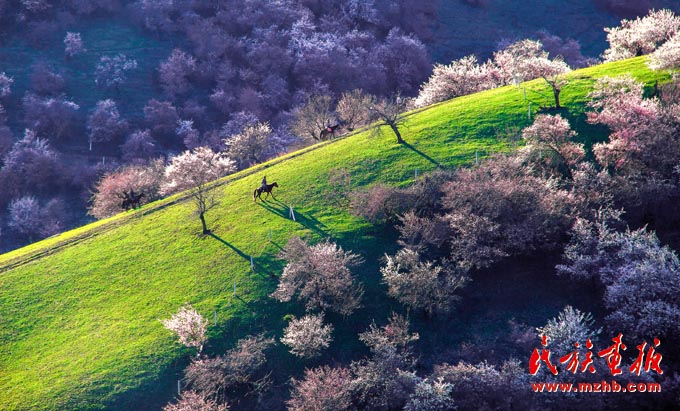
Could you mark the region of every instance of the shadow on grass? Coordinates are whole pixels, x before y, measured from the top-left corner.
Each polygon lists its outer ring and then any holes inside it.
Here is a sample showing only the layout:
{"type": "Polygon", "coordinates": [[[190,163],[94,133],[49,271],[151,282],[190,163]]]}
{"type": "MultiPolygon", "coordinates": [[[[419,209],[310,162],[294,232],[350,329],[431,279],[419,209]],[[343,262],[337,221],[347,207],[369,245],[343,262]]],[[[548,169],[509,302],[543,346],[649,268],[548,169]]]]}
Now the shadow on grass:
{"type": "Polygon", "coordinates": [[[412,145],[407,142],[403,142],[402,145],[407,148],[411,150],[433,164],[438,167],[441,167],[440,163],[438,162],[434,159],[416,148],[412,145]]]}
{"type": "MultiPolygon", "coordinates": [[[[295,221],[318,234],[324,236],[328,236],[328,234],[325,230],[326,226],[310,214],[306,214],[293,209],[295,221]]],[[[291,219],[290,214],[290,206],[279,200],[275,200],[274,202],[269,201],[265,202],[257,202],[258,205],[271,213],[286,219],[291,219]]]]}
{"type": "Polygon", "coordinates": [[[248,255],[225,240],[211,232],[209,236],[220,242],[234,251],[238,255],[245,260],[250,263],[252,262],[252,272],[263,276],[267,276],[273,278],[277,278],[276,275],[265,267],[255,257],[248,255]]]}

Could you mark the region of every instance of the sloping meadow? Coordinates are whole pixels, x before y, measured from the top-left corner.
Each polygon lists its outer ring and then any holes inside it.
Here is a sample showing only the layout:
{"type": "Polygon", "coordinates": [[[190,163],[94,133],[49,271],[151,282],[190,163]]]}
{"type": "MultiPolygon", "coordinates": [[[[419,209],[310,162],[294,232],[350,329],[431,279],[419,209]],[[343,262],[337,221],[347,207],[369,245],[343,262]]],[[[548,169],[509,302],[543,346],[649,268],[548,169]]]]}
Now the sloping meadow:
{"type": "MultiPolygon", "coordinates": [[[[357,345],[356,331],[365,329],[376,309],[386,311],[397,302],[388,300],[380,283],[377,259],[385,252],[395,250],[394,232],[378,229],[350,214],[346,205],[329,195],[336,190],[329,177],[335,169],[349,173],[352,190],[379,182],[402,186],[410,184],[417,176],[439,167],[449,169],[472,164],[495,152],[510,150],[516,145],[509,130],[520,129],[529,124],[529,100],[533,110],[552,104],[552,93],[541,79],[518,86],[509,86],[451,100],[410,114],[402,132],[407,144],[399,145],[386,127],[380,137],[368,130],[277,159],[225,178],[216,184],[217,205],[205,215],[213,235],[203,236],[190,199],[179,195],[0,256],[0,410],[34,410],[127,408],[140,409],[156,407],[171,399],[177,379],[193,352],[180,346],[158,320],[170,317],[183,303],[190,303],[211,322],[208,350],[216,353],[250,333],[264,331],[280,336],[285,314],[302,312],[297,304],[280,304],[269,298],[284,265],[275,255],[291,236],[303,236],[315,241],[328,238],[362,255],[367,262],[356,272],[367,289],[363,304],[368,307],[350,317],[339,329],[330,351],[342,358],[357,345]],[[263,176],[280,186],[273,201],[253,203],[252,192],[263,176]]],[[[646,69],[643,57],[572,72],[562,94],[565,115],[586,144],[605,138],[605,130],[585,124],[585,102],[595,78],[630,73],[650,86],[669,77],[646,69]]],[[[281,365],[299,371],[303,364],[289,356],[281,365]]]]}

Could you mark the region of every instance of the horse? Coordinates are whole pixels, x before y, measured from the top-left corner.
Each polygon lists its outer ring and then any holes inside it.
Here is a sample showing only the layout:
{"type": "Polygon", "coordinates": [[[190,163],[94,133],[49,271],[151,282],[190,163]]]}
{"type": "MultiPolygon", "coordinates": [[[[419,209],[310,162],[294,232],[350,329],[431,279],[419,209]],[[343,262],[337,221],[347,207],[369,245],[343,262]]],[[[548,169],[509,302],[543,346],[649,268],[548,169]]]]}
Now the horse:
{"type": "Polygon", "coordinates": [[[341,125],[341,123],[339,123],[333,126],[329,126],[324,129],[320,132],[320,140],[324,140],[330,135],[335,138],[335,132],[341,125]]]}
{"type": "Polygon", "coordinates": [[[275,187],[279,187],[277,183],[278,182],[274,182],[270,184],[266,184],[265,187],[259,187],[254,190],[253,195],[253,201],[256,201],[257,197],[261,199],[261,195],[264,193],[268,194],[265,198],[265,199],[270,195],[276,200],[273,194],[273,188],[275,187]]]}
{"type": "Polygon", "coordinates": [[[134,190],[130,190],[117,195],[123,200],[120,205],[123,210],[127,211],[131,209],[135,209],[141,207],[141,200],[145,195],[144,193],[136,194],[134,190]]]}

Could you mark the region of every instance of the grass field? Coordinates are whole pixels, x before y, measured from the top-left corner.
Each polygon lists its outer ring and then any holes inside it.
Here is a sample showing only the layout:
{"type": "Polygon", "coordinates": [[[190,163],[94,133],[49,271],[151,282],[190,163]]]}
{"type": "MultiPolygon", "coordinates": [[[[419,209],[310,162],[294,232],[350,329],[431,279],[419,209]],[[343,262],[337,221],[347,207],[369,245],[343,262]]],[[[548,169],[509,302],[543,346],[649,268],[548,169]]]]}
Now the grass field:
{"type": "MultiPolygon", "coordinates": [[[[417,169],[420,174],[441,167],[449,169],[473,163],[477,151],[481,157],[512,148],[512,144],[495,136],[512,126],[521,128],[529,124],[523,90],[509,86],[438,104],[410,115],[403,132],[407,145],[399,145],[386,129],[382,137],[371,137],[367,131],[291,154],[228,177],[217,185],[219,204],[206,215],[213,236],[200,236],[200,221],[193,215],[191,203],[179,195],[0,256],[0,410],[127,409],[150,409],[168,401],[191,351],[181,348],[158,320],[168,317],[187,301],[218,326],[211,326],[208,352],[219,352],[239,338],[253,332],[268,330],[279,336],[287,313],[300,313],[299,305],[278,303],[266,297],[274,288],[283,264],[274,257],[290,237],[298,235],[316,239],[328,237],[365,256],[366,262],[357,273],[366,286],[365,308],[345,321],[337,319],[336,342],[330,347],[337,358],[348,357],[359,345],[355,333],[363,330],[373,317],[400,306],[384,296],[377,269],[377,257],[395,248],[393,232],[369,225],[327,199],[329,172],[340,167],[349,171],[354,188],[381,182],[403,186],[412,182],[417,169]],[[263,174],[280,185],[276,201],[254,204],[251,189],[258,186],[263,174]],[[295,209],[296,222],[288,218],[290,205],[295,209]],[[251,256],[256,267],[250,271],[251,256]]],[[[629,73],[649,84],[669,77],[647,70],[642,57],[573,72],[563,92],[563,114],[568,117],[586,143],[603,138],[602,129],[584,124],[585,97],[596,77],[629,73]]],[[[550,93],[541,80],[526,83],[527,97],[535,106],[551,104],[550,93]]],[[[305,364],[280,351],[280,367],[299,371],[305,364]]]]}

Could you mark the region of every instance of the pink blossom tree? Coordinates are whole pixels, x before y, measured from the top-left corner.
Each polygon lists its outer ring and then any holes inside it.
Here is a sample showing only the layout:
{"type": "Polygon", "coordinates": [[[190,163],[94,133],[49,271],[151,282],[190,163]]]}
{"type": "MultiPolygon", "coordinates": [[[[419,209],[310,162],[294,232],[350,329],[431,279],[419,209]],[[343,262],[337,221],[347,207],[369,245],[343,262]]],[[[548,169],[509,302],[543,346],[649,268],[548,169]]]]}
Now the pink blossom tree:
{"type": "Polygon", "coordinates": [[[220,404],[215,401],[208,399],[201,395],[193,391],[184,391],[178,401],[179,402],[167,404],[163,409],[163,411],[228,411],[230,407],[226,404],[220,404]]]}
{"type": "Polygon", "coordinates": [[[580,161],[584,158],[585,152],[582,144],[572,142],[576,134],[571,128],[568,121],[559,115],[550,115],[540,114],[536,116],[533,124],[522,131],[522,137],[527,143],[526,150],[534,156],[539,152],[543,160],[551,163],[552,167],[563,171],[569,179],[573,178],[571,170],[580,161]]]}
{"type": "Polygon", "coordinates": [[[304,379],[300,380],[292,379],[291,399],[287,401],[287,407],[288,411],[346,411],[352,409],[352,395],[351,386],[352,378],[348,369],[344,368],[331,368],[327,366],[324,366],[313,369],[309,369],[305,370],[304,379]]]}
{"type": "Polygon", "coordinates": [[[336,244],[328,241],[310,246],[298,236],[288,242],[279,256],[288,262],[284,269],[277,288],[270,296],[282,302],[288,302],[295,296],[306,303],[306,307],[309,312],[314,309],[334,311],[344,315],[348,315],[355,311],[360,305],[363,289],[357,283],[349,268],[358,265],[361,261],[360,257],[350,251],[345,251],[336,244]]]}

